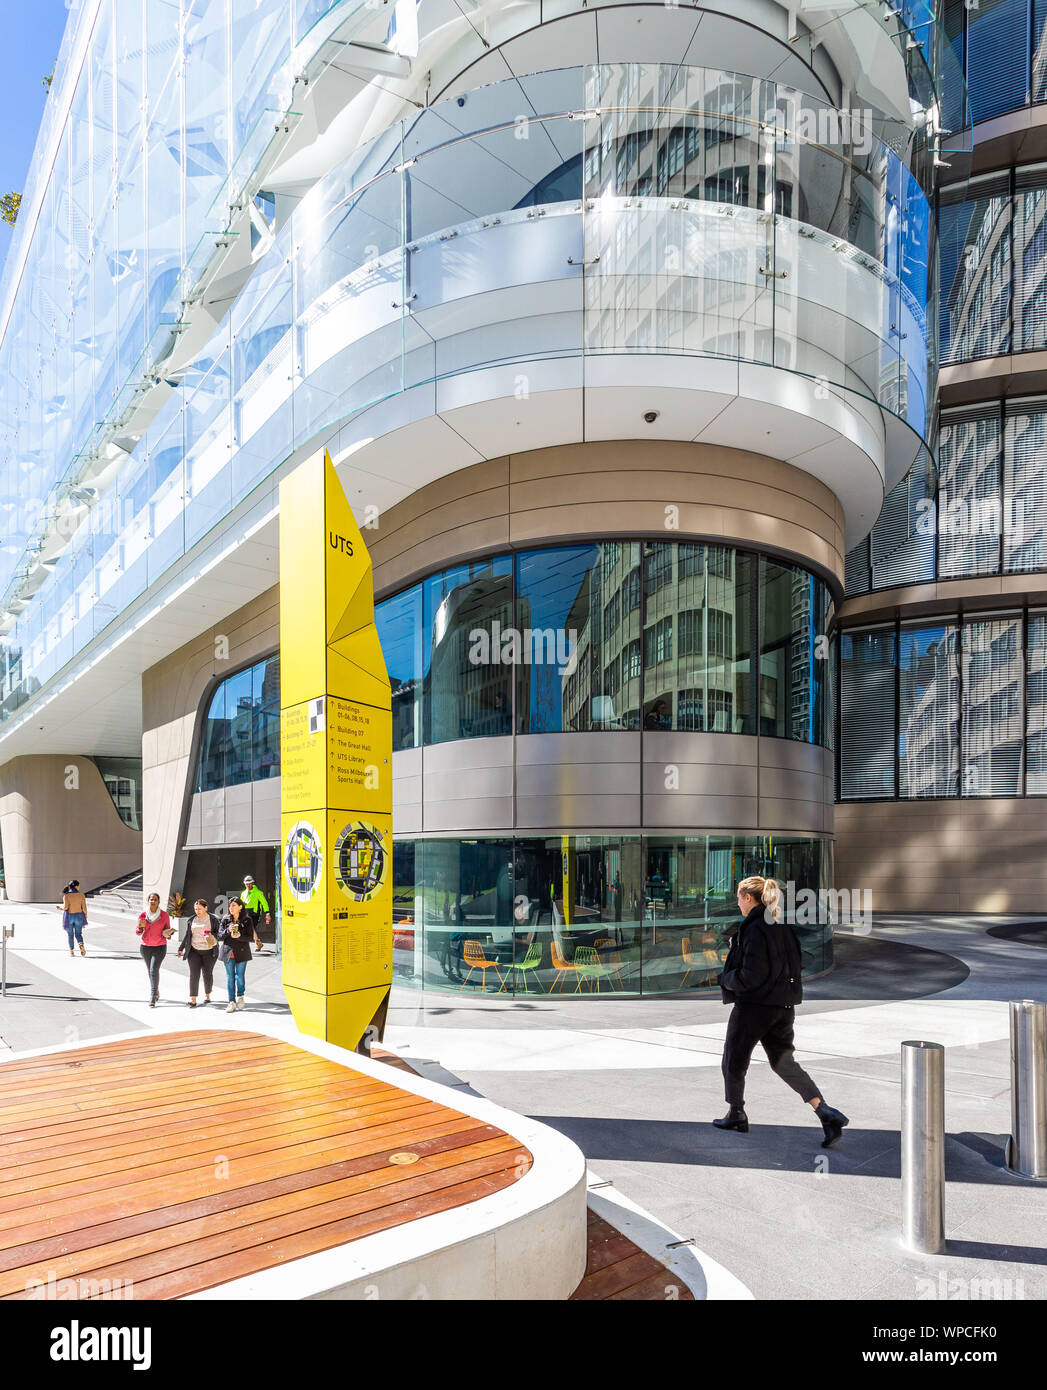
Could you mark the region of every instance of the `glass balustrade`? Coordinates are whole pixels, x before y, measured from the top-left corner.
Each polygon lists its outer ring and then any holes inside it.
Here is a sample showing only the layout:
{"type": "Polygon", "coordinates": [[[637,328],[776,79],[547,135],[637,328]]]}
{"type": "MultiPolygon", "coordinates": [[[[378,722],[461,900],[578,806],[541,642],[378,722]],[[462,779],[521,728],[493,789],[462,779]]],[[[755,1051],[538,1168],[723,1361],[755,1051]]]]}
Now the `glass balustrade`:
{"type": "Polygon", "coordinates": [[[106,496],[84,513],[68,547],[37,567],[41,586],[4,641],[4,714],[6,718],[298,450],[323,441],[355,413],[393,396],[490,367],[568,357],[646,353],[757,364],[790,372],[880,406],[912,459],[922,454],[936,372],[933,301],[937,254],[928,200],[916,176],[889,146],[795,90],[735,72],[634,64],[559,70],[496,84],[429,108],[354,152],[300,201],[204,351],[172,381],[169,398],[129,454],[114,453],[106,496]]]}

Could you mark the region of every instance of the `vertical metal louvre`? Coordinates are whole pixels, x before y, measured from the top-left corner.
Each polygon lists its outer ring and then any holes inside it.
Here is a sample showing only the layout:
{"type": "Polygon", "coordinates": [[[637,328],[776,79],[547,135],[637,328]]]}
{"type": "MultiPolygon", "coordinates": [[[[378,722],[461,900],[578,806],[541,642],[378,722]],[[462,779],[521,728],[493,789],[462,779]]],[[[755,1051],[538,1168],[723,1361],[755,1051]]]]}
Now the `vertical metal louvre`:
{"type": "Polygon", "coordinates": [[[1047,611],[1029,611],[1027,625],[1026,671],[1026,795],[1047,795],[1047,611]]]}
{"type": "Polygon", "coordinates": [[[893,799],[895,795],[895,770],[897,731],[895,714],[896,636],[893,626],[853,633],[843,632],[840,637],[840,670],[839,687],[841,742],[840,755],[840,800],[878,798],[893,799]]]}
{"type": "Polygon", "coordinates": [[[1015,206],[1013,239],[1015,312],[1014,351],[1026,351],[1047,347],[1047,163],[1021,167],[1015,171],[1015,206]]]}
{"type": "Polygon", "coordinates": [[[945,619],[933,625],[905,625],[900,628],[898,650],[900,677],[899,727],[899,796],[904,799],[957,796],[959,780],[959,675],[958,662],[959,632],[954,620],[945,619]]]}
{"type": "Polygon", "coordinates": [[[962,744],[962,794],[966,797],[1013,797],[1019,794],[1021,783],[1024,719],[1022,620],[1020,614],[965,622],[962,629],[961,677],[963,686],[962,744]]]}
{"type": "Polygon", "coordinates": [[[938,221],[940,260],[940,361],[945,364],[996,355],[1011,350],[1011,245],[1012,201],[1010,171],[970,179],[968,183],[942,191],[938,221]]]}
{"type": "Polygon", "coordinates": [[[1005,436],[1003,504],[1004,568],[1010,572],[1027,572],[1042,569],[1047,565],[1047,487],[1044,482],[1047,471],[1047,398],[1014,399],[1005,403],[1005,436]]]}
{"type": "Polygon", "coordinates": [[[1001,518],[1002,514],[1001,475],[1002,416],[998,403],[948,413],[942,420],[939,455],[938,530],[938,575],[943,578],[999,573],[1001,563],[1001,518]]]}
{"type": "Polygon", "coordinates": [[[973,120],[982,121],[1024,105],[1028,101],[1030,60],[1030,0],[978,0],[978,4],[967,6],[967,85],[973,120]]]}

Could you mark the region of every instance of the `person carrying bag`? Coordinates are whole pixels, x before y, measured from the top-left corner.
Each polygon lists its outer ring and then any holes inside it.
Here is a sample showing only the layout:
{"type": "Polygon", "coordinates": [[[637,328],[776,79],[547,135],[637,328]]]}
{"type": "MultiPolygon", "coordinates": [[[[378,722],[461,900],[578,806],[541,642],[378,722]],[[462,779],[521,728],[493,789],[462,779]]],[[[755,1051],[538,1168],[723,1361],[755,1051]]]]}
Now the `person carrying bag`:
{"type": "Polygon", "coordinates": [[[197,1008],[197,996],[201,975],[204,983],[205,1005],[210,1004],[214,970],[219,954],[218,932],[219,926],[217,917],[209,912],[207,901],[203,899],[196,899],[194,916],[188,919],[186,929],[177,953],[179,957],[187,960],[189,967],[189,1008],[197,1008]]]}

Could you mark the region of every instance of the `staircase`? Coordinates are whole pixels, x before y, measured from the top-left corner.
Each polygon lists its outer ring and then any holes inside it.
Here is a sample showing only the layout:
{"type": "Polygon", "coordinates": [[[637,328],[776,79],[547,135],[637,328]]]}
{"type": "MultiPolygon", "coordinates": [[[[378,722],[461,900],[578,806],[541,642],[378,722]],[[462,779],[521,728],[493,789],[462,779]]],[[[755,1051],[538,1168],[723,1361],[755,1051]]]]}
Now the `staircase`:
{"type": "Polygon", "coordinates": [[[93,910],[124,917],[130,913],[136,918],[143,909],[143,896],[144,888],[142,871],[138,870],[110,882],[86,894],[89,922],[93,910]]]}

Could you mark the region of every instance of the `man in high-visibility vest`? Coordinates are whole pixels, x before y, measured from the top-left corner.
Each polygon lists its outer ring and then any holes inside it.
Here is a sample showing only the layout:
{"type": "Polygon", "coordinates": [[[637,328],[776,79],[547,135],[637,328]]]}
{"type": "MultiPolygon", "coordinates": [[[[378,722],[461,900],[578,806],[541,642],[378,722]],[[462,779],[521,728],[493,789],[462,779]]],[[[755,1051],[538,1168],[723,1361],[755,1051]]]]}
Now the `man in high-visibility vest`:
{"type": "Polygon", "coordinates": [[[245,906],[252,914],[257,928],[262,913],[264,913],[266,926],[271,925],[271,919],[269,905],[265,896],[255,883],[252,876],[244,876],[244,891],[241,896],[245,906]]]}

